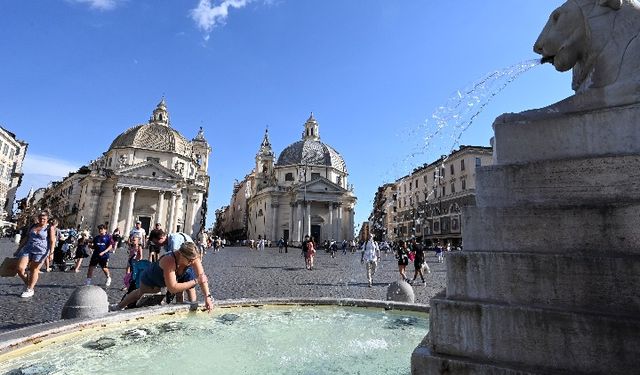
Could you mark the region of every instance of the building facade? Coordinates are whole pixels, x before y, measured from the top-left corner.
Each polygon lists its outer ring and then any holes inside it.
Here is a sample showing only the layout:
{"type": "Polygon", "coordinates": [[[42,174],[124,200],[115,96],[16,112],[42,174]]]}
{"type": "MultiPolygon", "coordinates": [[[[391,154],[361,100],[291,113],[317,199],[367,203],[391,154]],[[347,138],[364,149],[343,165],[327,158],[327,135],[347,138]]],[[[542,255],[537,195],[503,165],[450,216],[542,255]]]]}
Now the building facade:
{"type": "Polygon", "coordinates": [[[148,122],[131,127],[115,138],[108,150],[98,158],[60,182],[53,183],[47,190],[40,206],[50,208],[55,215],[62,219],[65,226],[94,228],[99,224],[104,224],[112,231],[117,228],[128,233],[136,221],[141,221],[144,228],[148,231],[154,223],[160,223],[168,232],[181,231],[194,236],[205,226],[206,204],[209,187],[208,162],[211,149],[204,136],[202,128],[190,142],[172,127],[164,98],[157,106],[148,122]]]}
{"type": "Polygon", "coordinates": [[[236,226],[242,221],[245,226],[247,239],[256,239],[260,236],[273,241],[284,238],[293,244],[300,244],[306,234],[313,236],[316,241],[333,240],[340,241],[353,238],[355,196],[352,189],[349,185],[347,167],[341,155],[330,146],[320,141],[319,125],[312,114],[305,123],[301,140],[293,143],[284,149],[277,158],[273,151],[267,129],[255,158],[255,167],[234,192],[231,203],[224,217],[225,223],[233,222],[236,226]],[[230,218],[243,213],[244,217],[230,218]],[[247,208],[243,212],[243,200],[247,208]]]}
{"type": "Polygon", "coordinates": [[[0,126],[0,221],[13,220],[13,209],[17,190],[21,184],[23,176],[23,166],[24,160],[28,146],[26,142],[17,139],[15,134],[0,126]]]}
{"type": "Polygon", "coordinates": [[[377,238],[393,241],[415,238],[428,242],[444,244],[449,243],[453,246],[462,246],[462,232],[461,211],[462,207],[475,205],[475,172],[478,167],[492,164],[492,148],[479,146],[461,146],[460,149],[431,163],[415,169],[412,173],[379,188],[375,198],[373,211],[370,217],[377,238]]]}

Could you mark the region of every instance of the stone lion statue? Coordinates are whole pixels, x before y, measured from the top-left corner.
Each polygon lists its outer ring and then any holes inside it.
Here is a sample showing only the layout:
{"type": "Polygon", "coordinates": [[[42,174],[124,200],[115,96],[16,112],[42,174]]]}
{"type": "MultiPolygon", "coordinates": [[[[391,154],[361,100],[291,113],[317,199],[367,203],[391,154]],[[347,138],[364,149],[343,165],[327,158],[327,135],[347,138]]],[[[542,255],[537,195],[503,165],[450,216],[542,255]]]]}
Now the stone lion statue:
{"type": "MultiPolygon", "coordinates": [[[[534,51],[543,56],[543,61],[550,61],[559,72],[573,69],[572,87],[576,94],[545,108],[519,113],[515,117],[533,117],[575,112],[623,105],[640,102],[640,5],[637,0],[567,0],[564,4],[552,12],[534,46],[534,51]]],[[[506,115],[507,119],[514,115],[506,115]]]]}

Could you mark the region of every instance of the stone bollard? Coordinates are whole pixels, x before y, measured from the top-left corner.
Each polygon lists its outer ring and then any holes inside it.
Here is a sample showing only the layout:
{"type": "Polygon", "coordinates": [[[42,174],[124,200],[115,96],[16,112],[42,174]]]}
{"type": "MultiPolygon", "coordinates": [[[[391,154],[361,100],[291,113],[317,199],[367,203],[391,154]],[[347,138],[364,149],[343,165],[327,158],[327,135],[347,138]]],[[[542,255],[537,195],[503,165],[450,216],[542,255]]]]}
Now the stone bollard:
{"type": "Polygon", "coordinates": [[[398,302],[402,302],[415,303],[415,295],[412,287],[407,282],[403,281],[398,281],[390,284],[387,290],[387,300],[398,302]]]}
{"type": "Polygon", "coordinates": [[[90,285],[86,286],[81,286],[75,289],[64,306],[62,312],[61,319],[88,318],[95,318],[103,316],[108,313],[109,309],[108,297],[105,291],[97,286],[90,285]]]}
{"type": "Polygon", "coordinates": [[[14,242],[15,244],[19,244],[21,240],[21,235],[20,233],[16,233],[14,237],[14,242]]]}

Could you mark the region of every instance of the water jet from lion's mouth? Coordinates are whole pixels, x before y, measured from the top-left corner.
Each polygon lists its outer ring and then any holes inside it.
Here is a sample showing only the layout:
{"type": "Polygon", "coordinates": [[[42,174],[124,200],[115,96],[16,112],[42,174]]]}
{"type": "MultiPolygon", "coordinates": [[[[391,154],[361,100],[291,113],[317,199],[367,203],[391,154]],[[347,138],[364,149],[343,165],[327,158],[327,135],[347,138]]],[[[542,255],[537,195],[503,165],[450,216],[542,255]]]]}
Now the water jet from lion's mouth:
{"type": "Polygon", "coordinates": [[[540,64],[543,64],[548,63],[553,64],[555,56],[545,56],[540,59],[540,64]]]}

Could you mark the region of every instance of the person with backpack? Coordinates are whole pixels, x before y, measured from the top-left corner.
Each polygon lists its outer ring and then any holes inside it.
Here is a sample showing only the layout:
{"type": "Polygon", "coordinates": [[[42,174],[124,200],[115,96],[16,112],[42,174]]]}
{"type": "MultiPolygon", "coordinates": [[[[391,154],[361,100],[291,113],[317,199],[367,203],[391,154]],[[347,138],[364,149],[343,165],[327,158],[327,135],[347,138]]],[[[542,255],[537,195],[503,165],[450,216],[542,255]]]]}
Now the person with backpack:
{"type": "Polygon", "coordinates": [[[38,214],[37,222],[29,227],[28,233],[24,238],[14,255],[19,259],[17,267],[17,272],[19,276],[25,284],[26,288],[21,295],[22,298],[31,298],[34,294],[34,289],[38,280],[41,264],[48,258],[49,254],[55,246],[56,236],[56,230],[55,226],[49,224],[49,215],[47,211],[43,211],[38,214]],[[29,271],[27,274],[27,267],[29,271]]]}

